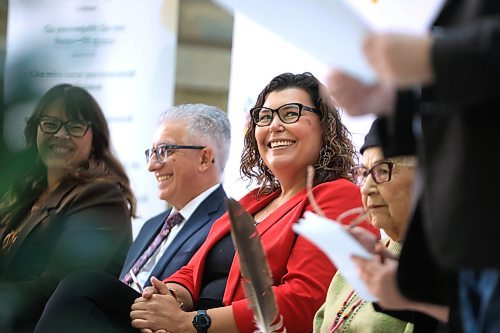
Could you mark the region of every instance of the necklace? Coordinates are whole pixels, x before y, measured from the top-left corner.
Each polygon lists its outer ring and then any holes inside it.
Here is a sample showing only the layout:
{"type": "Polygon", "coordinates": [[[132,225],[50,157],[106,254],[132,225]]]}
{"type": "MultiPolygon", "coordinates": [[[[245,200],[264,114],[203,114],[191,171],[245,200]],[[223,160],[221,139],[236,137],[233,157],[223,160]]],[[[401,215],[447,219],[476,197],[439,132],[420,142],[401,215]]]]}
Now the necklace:
{"type": "Polygon", "coordinates": [[[25,226],[30,219],[33,214],[45,206],[45,202],[52,192],[45,190],[39,197],[33,204],[33,205],[27,216],[17,225],[15,229],[11,230],[5,237],[2,242],[1,249],[7,252],[9,252],[11,248],[16,241],[18,237],[18,235],[25,226]]]}
{"type": "Polygon", "coordinates": [[[348,325],[351,322],[354,315],[365,302],[361,299],[357,299],[355,303],[356,295],[353,289],[352,290],[342,304],[341,308],[336,314],[335,319],[328,333],[335,333],[346,320],[349,319],[348,325]],[[345,313],[344,313],[348,308],[350,309],[345,313]],[[353,303],[351,307],[351,303],[353,303]]]}
{"type": "Polygon", "coordinates": [[[275,209],[272,209],[274,201],[276,200],[273,200],[262,210],[258,212],[258,213],[254,215],[254,222],[254,226],[256,226],[270,215],[271,215],[274,210],[275,209]],[[258,219],[255,219],[256,216],[257,217],[258,215],[258,219]],[[269,211],[269,215],[268,213],[269,211]]]}
{"type": "Polygon", "coordinates": [[[273,214],[276,210],[284,204],[288,202],[297,192],[293,192],[286,195],[274,197],[266,206],[255,214],[254,215],[254,224],[255,226],[264,220],[269,216],[273,214]]]}
{"type": "Polygon", "coordinates": [[[18,232],[16,231],[11,231],[11,232],[7,234],[2,243],[2,250],[4,250],[8,252],[14,243],[16,241],[18,232]]]}

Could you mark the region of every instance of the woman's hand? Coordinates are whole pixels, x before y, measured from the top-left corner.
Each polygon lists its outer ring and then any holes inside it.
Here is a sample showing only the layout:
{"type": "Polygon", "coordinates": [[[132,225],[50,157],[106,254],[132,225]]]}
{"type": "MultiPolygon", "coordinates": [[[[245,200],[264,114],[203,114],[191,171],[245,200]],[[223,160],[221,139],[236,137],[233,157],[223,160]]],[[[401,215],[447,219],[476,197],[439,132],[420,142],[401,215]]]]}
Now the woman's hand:
{"type": "Polygon", "coordinates": [[[378,238],[375,235],[364,228],[358,226],[351,228],[347,225],[346,230],[369,252],[374,253],[375,246],[378,242],[378,238]]]}
{"type": "Polygon", "coordinates": [[[369,260],[357,256],[353,256],[353,260],[357,264],[359,271],[359,275],[369,290],[377,299],[377,303],[384,308],[389,309],[406,309],[410,307],[410,301],[401,294],[397,285],[396,276],[398,264],[398,260],[390,259],[380,260],[380,256],[369,260]]]}
{"type": "Polygon", "coordinates": [[[363,228],[359,227],[355,227],[351,229],[347,227],[347,229],[352,236],[369,252],[378,255],[383,262],[386,258],[397,259],[397,257],[395,256],[386,249],[384,245],[380,243],[377,237],[370,232],[363,228]]]}
{"type": "Polygon", "coordinates": [[[409,299],[402,295],[397,285],[396,277],[398,266],[398,261],[393,259],[381,260],[374,259],[368,260],[354,255],[353,260],[358,266],[360,277],[373,295],[378,298],[377,303],[384,308],[394,310],[411,310],[421,312],[431,316],[443,322],[447,322],[449,317],[449,308],[445,306],[427,303],[417,302],[409,299]]]}
{"type": "Polygon", "coordinates": [[[132,326],[138,328],[144,333],[149,333],[153,332],[158,333],[163,332],[182,332],[191,331],[193,328],[191,321],[193,316],[189,313],[182,311],[177,299],[171,295],[167,285],[155,278],[152,279],[153,286],[146,288],[142,297],[137,298],[132,306],[130,315],[132,320],[132,326]]]}

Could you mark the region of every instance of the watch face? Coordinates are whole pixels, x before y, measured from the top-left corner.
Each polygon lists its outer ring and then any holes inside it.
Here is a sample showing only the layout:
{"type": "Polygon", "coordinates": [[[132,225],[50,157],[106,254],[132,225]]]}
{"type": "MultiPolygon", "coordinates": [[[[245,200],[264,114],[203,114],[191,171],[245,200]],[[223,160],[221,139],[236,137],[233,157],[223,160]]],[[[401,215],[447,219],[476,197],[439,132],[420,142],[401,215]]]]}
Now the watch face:
{"type": "Polygon", "coordinates": [[[202,327],[207,327],[210,322],[210,320],[207,315],[201,314],[199,316],[198,314],[195,318],[197,326],[202,327]]]}
{"type": "Polygon", "coordinates": [[[206,330],[210,327],[211,323],[211,320],[209,316],[206,312],[199,313],[194,317],[193,321],[193,324],[198,331],[206,332],[206,330]]]}

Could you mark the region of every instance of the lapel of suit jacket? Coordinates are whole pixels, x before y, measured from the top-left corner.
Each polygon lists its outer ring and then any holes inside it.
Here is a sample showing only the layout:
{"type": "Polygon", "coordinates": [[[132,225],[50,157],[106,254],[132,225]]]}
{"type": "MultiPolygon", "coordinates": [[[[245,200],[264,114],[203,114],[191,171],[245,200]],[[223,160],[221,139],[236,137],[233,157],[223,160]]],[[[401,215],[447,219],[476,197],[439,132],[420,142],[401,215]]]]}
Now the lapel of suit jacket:
{"type": "MultiPolygon", "coordinates": [[[[303,201],[305,193],[306,193],[306,189],[303,189],[286,202],[279,207],[265,219],[257,225],[259,232],[261,236],[267,232],[270,228],[283,218],[283,216],[296,207],[299,203],[303,201]]],[[[255,211],[252,215],[253,215],[257,212],[255,211]]]]}
{"type": "MultiPolygon", "coordinates": [[[[268,232],[270,228],[280,221],[283,217],[285,215],[292,210],[303,201],[305,190],[302,190],[289,200],[283,204],[265,219],[257,225],[257,230],[261,236],[261,241],[267,257],[269,255],[265,243],[262,239],[267,236],[263,236],[268,232]]],[[[232,300],[238,284],[241,278],[241,273],[239,257],[238,258],[237,252],[233,259],[233,260],[228,277],[223,299],[225,301],[232,300]]],[[[268,204],[271,200],[278,195],[274,194],[262,201],[257,202],[253,205],[247,208],[248,213],[252,216],[268,204]]],[[[272,237],[271,233],[268,237],[272,237]]],[[[273,267],[270,268],[272,272],[273,267]]]]}
{"type": "Polygon", "coordinates": [[[189,219],[185,223],[183,227],[175,237],[155,266],[148,280],[147,284],[149,284],[150,278],[152,276],[158,277],[160,274],[175,256],[179,250],[186,241],[188,239],[201,228],[212,220],[212,214],[218,210],[226,195],[221,185],[216,190],[209,195],[196,209],[189,219]]]}
{"type": "Polygon", "coordinates": [[[126,262],[123,267],[119,278],[123,278],[129,270],[130,270],[137,260],[146,250],[158,234],[163,225],[165,220],[170,213],[172,209],[167,209],[167,210],[146,223],[143,227],[148,229],[141,230],[142,235],[140,235],[141,241],[139,242],[137,241],[132,244],[133,250],[130,257],[128,257],[126,262]]]}
{"type": "Polygon", "coordinates": [[[34,228],[50,215],[64,207],[61,205],[68,204],[63,199],[72,192],[79,184],[74,180],[66,180],[59,185],[54,192],[52,192],[40,208],[31,214],[25,224],[19,232],[15,241],[9,251],[6,261],[6,268],[12,260],[26,238],[34,228]]]}

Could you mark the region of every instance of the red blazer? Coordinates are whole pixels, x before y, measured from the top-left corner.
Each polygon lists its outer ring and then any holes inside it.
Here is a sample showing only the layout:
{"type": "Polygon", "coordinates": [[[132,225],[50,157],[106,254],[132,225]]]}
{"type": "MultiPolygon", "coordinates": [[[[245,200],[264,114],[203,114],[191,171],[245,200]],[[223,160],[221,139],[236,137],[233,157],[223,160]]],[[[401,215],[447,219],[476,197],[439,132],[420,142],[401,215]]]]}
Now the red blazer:
{"type": "MultiPolygon", "coordinates": [[[[274,282],[274,291],[279,309],[288,332],[311,332],[314,313],[324,303],[328,287],[336,269],[322,252],[310,242],[294,233],[291,227],[303,214],[305,210],[312,210],[304,189],[276,210],[257,226],[272,274],[274,282]]],[[[205,242],[187,265],[163,281],[181,284],[189,290],[193,297],[194,303],[197,303],[201,286],[206,255],[213,246],[231,230],[227,212],[215,222],[205,242]]],[[[333,219],[348,209],[361,206],[360,191],[355,185],[346,180],[338,180],[318,185],[312,190],[319,205],[328,217],[333,219]]],[[[231,267],[223,299],[224,305],[232,305],[234,318],[240,332],[254,332],[256,328],[254,324],[253,311],[249,309],[242,284],[239,259],[236,254],[231,267]]],[[[256,200],[256,190],[253,190],[239,201],[252,216],[264,207],[273,199],[279,195],[279,191],[256,200]]]]}

